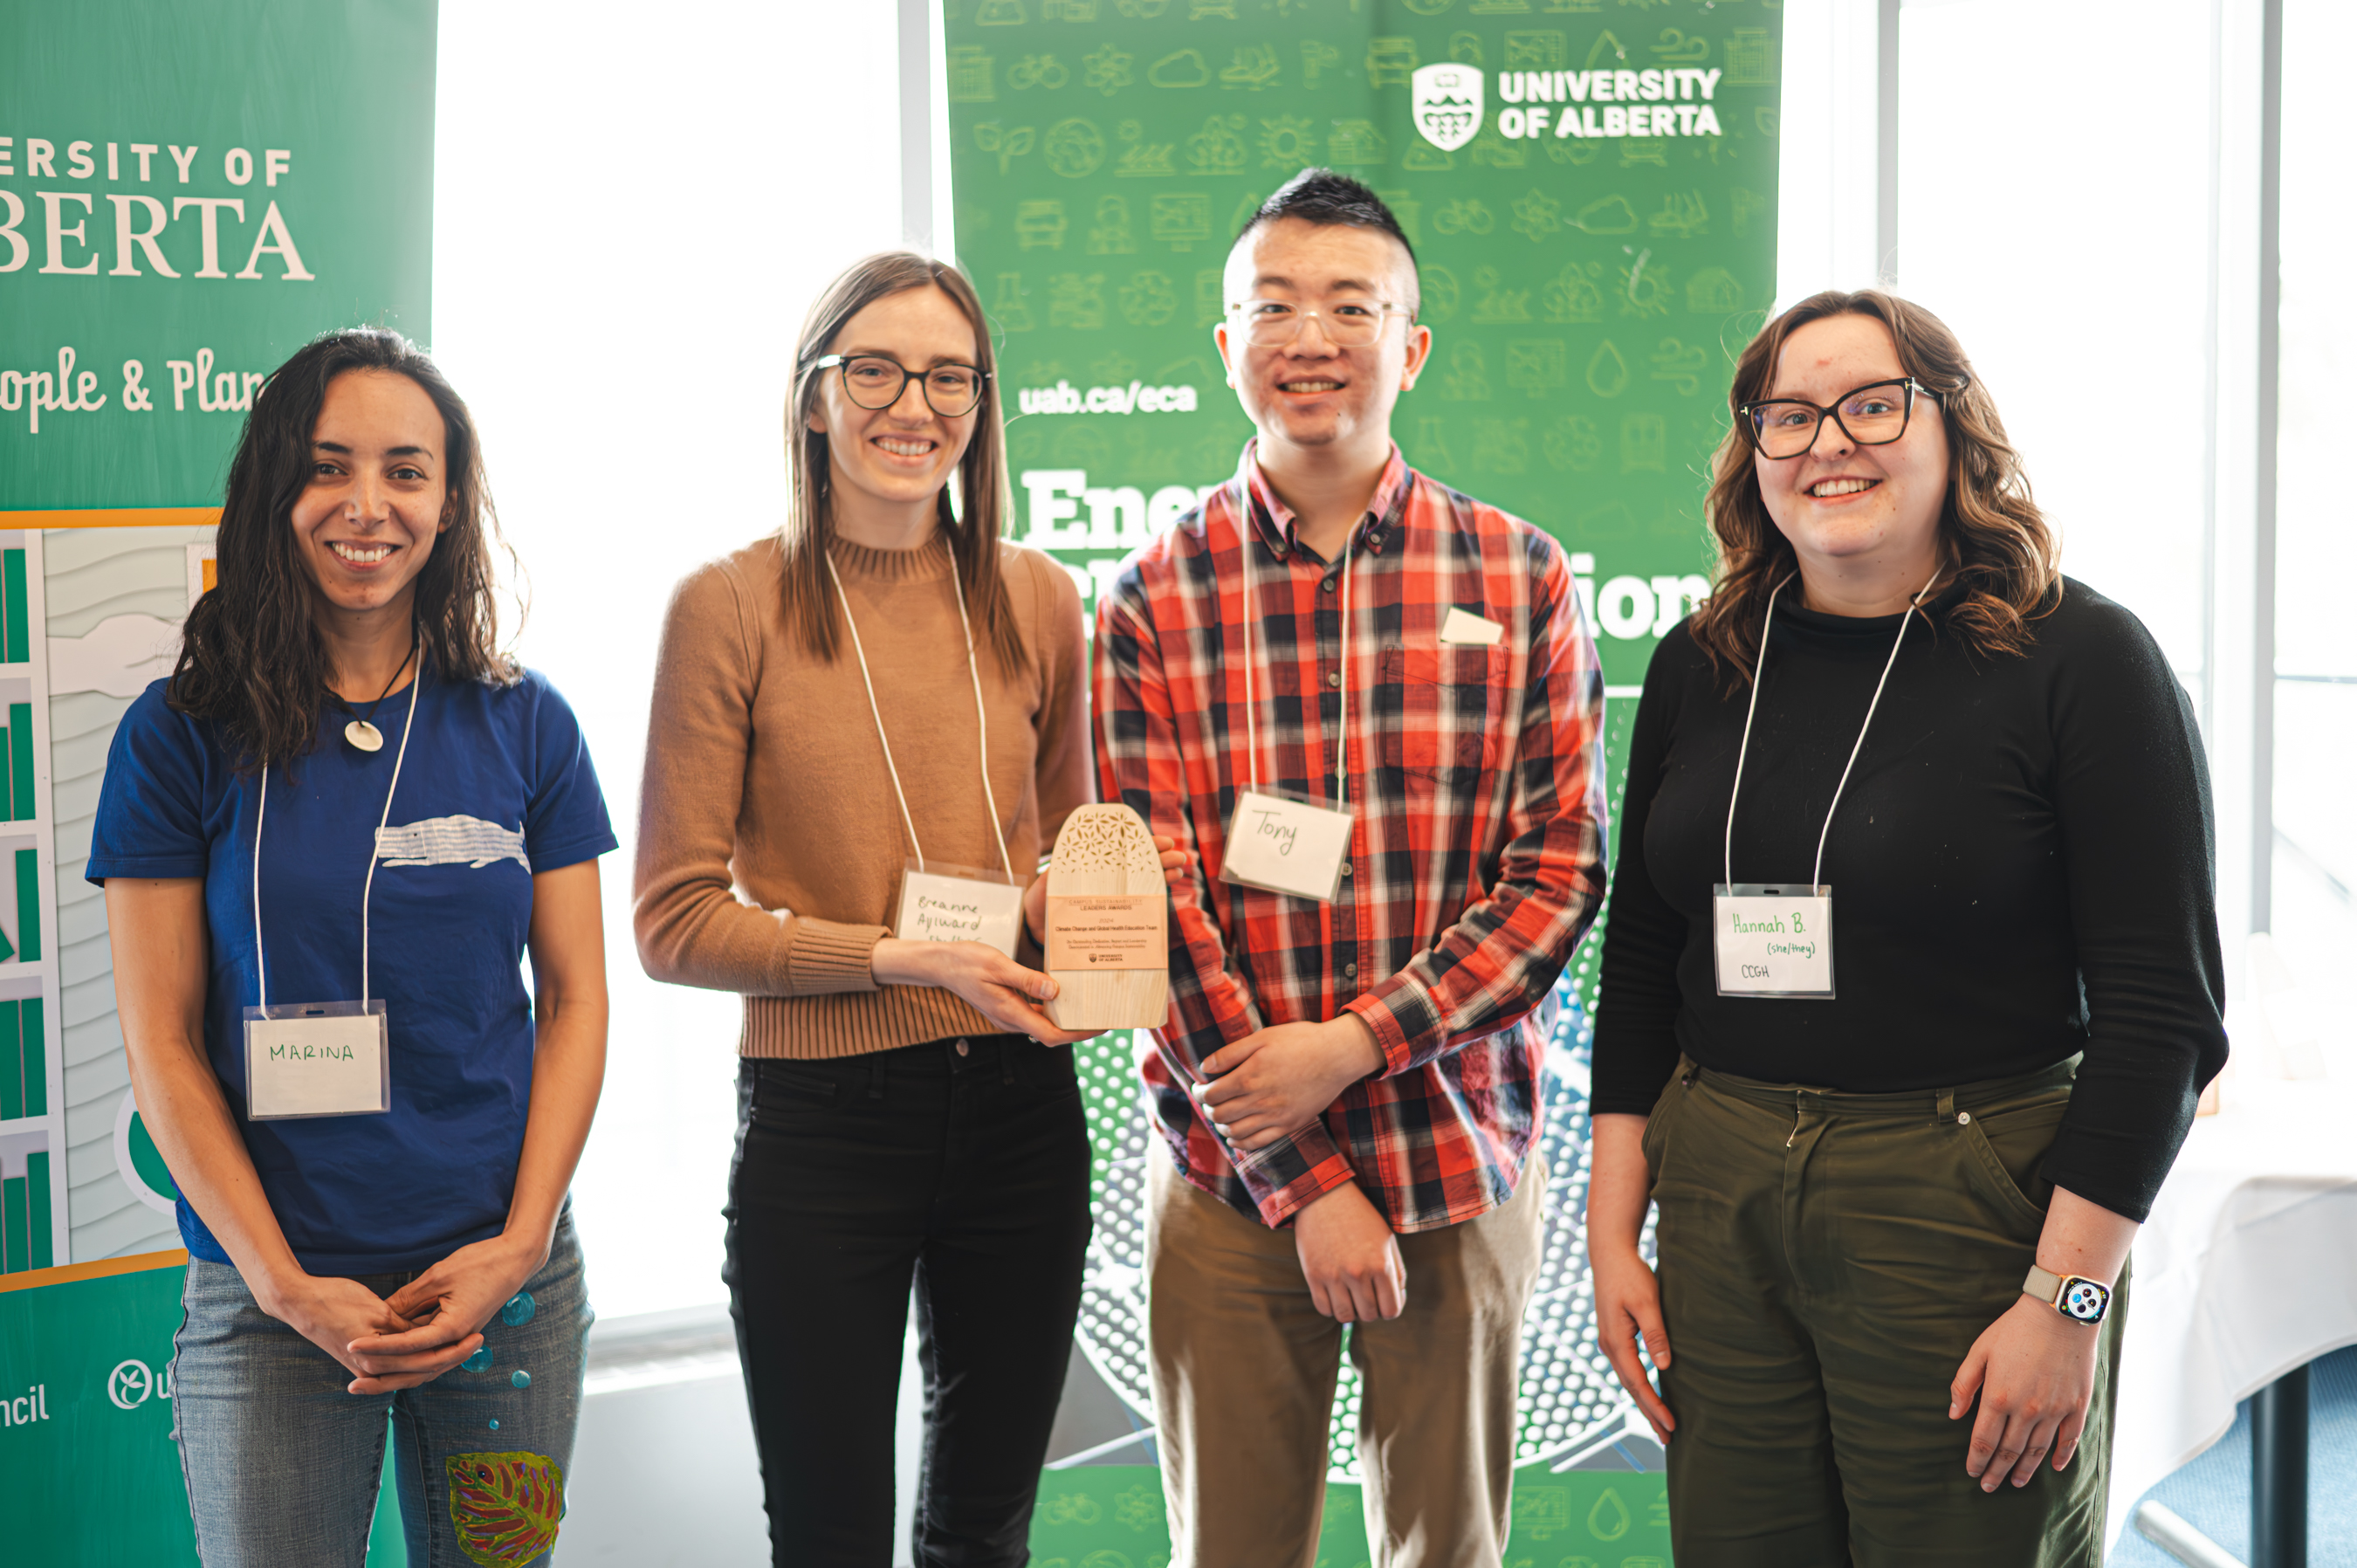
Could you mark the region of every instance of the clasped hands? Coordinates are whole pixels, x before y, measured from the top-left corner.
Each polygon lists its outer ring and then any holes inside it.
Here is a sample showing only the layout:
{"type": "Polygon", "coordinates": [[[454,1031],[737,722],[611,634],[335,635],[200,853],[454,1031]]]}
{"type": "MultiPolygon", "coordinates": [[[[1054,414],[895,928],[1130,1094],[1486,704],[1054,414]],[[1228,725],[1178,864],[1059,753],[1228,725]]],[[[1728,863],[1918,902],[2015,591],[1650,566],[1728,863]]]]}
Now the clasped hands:
{"type": "MultiPolygon", "coordinates": [[[[1321,1116],[1349,1086],[1383,1070],[1386,1059],[1371,1028],[1353,1013],[1325,1022],[1272,1026],[1222,1047],[1201,1064],[1209,1080],[1194,1089],[1202,1113],[1231,1145],[1251,1152],[1265,1148],[1321,1116]]],[[[1295,1214],[1297,1251],[1315,1305],[1320,1313],[1345,1323],[1396,1318],[1405,1308],[1406,1279],[1404,1261],[1389,1221],[1352,1180],[1330,1189],[1295,1214]]]]}
{"type": "Polygon", "coordinates": [[[322,1348],[355,1375],[346,1389],[354,1395],[373,1395],[428,1383],[474,1354],[483,1345],[482,1326],[521,1289],[547,1258],[545,1242],[534,1249],[503,1234],[457,1250],[382,1300],[355,1279],[303,1273],[274,1286],[257,1305],[322,1348]]]}

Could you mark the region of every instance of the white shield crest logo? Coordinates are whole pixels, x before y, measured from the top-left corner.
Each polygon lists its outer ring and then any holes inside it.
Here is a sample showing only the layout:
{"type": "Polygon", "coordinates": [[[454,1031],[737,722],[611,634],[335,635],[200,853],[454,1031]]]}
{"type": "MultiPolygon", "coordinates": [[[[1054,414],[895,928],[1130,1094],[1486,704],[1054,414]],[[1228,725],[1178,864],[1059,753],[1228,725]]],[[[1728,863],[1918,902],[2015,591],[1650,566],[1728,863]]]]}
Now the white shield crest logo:
{"type": "Polygon", "coordinates": [[[1479,67],[1452,62],[1426,65],[1415,71],[1412,81],[1414,124],[1426,140],[1444,151],[1453,151],[1468,144],[1480,129],[1483,114],[1483,78],[1479,67]]]}

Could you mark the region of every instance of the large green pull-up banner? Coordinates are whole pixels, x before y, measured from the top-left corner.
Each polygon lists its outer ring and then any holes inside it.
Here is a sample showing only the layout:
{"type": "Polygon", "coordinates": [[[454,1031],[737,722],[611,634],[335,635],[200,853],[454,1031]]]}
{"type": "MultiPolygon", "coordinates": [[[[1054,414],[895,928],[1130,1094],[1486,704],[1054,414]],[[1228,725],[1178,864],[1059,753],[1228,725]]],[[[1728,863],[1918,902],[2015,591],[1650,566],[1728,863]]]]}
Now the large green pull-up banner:
{"type": "Polygon", "coordinates": [[[116,723],[147,682],[169,671],[181,620],[213,573],[211,536],[228,458],[264,376],[316,332],[361,322],[427,335],[436,17],[435,0],[91,0],[0,5],[0,1541],[8,1563],[193,1564],[193,1540],[169,1428],[179,1273],[173,1185],[132,1100],[116,1015],[102,899],[81,880],[104,758],[116,723]]]}
{"type": "MultiPolygon", "coordinates": [[[[1222,313],[1222,266],[1235,234],[1264,198],[1307,165],[1326,165],[1366,181],[1393,207],[1416,248],[1434,359],[1394,424],[1407,460],[1434,477],[1533,521],[1564,543],[1603,658],[1613,801],[1634,695],[1653,645],[1705,593],[1710,555],[1700,509],[1735,357],[1764,320],[1774,293],[1781,7],[1773,0],[943,0],[955,255],[979,286],[999,343],[1018,538],[1053,553],[1092,599],[1126,557],[1233,472],[1250,428],[1225,383],[1210,332],[1222,313]]],[[[1668,1555],[1662,1477],[1589,1468],[1637,1463],[1612,1437],[1622,1396],[1596,1357],[1577,1219],[1585,1083],[1576,1057],[1550,1074],[1547,1138],[1561,1184],[1523,1355],[1511,1564],[1664,1568],[1668,1555]]],[[[1125,1042],[1110,1037],[1081,1047],[1097,1168],[1096,1228],[1079,1339],[1098,1373],[1147,1422],[1136,1172],[1158,1142],[1138,1123],[1125,1042]]],[[[1032,1540],[1039,1562],[1106,1568],[1157,1562],[1161,1509],[1153,1478],[1074,1469],[1049,1477],[1032,1540]]],[[[1346,1568],[1367,1561],[1351,1445],[1357,1380],[1345,1364],[1337,1391],[1324,1560],[1346,1568]]],[[[1581,1001],[1593,1004],[1595,934],[1566,974],[1581,1001]]]]}
{"type": "Polygon", "coordinates": [[[1637,683],[1653,642],[1704,591],[1707,557],[1699,509],[1707,456],[1722,431],[1732,360],[1773,296],[1781,8],[1770,0],[946,0],[947,81],[958,258],[976,279],[1001,339],[1020,534],[1071,564],[1091,587],[1233,467],[1249,427],[1223,381],[1211,338],[1228,246],[1256,203],[1305,165],[1324,164],[1365,180],[1391,203],[1415,244],[1435,358],[1395,426],[1411,464],[1544,527],[1566,545],[1590,605],[1609,682],[1637,683]]]}

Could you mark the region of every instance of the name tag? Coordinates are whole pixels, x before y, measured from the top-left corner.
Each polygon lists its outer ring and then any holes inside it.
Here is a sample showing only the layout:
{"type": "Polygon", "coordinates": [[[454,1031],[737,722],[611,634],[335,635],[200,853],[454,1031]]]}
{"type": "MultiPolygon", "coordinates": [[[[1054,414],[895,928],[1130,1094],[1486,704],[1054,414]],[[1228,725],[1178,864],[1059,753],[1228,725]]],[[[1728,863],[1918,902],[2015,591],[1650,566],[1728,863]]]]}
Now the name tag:
{"type": "Polygon", "coordinates": [[[1023,889],[983,872],[943,866],[934,861],[935,871],[920,871],[911,862],[905,871],[894,929],[897,936],[906,940],[980,941],[1013,959],[1021,928],[1023,889]]]}
{"type": "Polygon", "coordinates": [[[390,1108],[386,1004],[381,999],[364,1003],[350,1001],[278,1004],[243,1009],[249,1121],[385,1113],[390,1108]]]}
{"type": "Polygon", "coordinates": [[[1263,790],[1240,790],[1228,827],[1221,879],[1316,901],[1329,901],[1337,890],[1351,847],[1353,814],[1263,790]]]}
{"type": "Polygon", "coordinates": [[[1778,998],[1833,999],[1835,995],[1832,949],[1832,889],[1830,886],[1720,884],[1714,886],[1713,937],[1718,994],[1778,998]]]}

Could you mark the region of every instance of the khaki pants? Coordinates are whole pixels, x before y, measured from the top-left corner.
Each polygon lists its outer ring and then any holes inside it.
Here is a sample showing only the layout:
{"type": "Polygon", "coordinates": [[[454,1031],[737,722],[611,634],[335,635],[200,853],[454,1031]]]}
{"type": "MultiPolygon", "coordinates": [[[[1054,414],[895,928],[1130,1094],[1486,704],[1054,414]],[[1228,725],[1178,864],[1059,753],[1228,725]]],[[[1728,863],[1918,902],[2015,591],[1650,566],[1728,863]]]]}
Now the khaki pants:
{"type": "Polygon", "coordinates": [[[2035,1175],[2070,1103],[2075,1061],[2022,1078],[1909,1094],[1854,1095],[1760,1083],[1682,1065],[1650,1117],[1644,1140],[1659,1208],[1659,1269],[1673,1361],[1661,1381],[1679,1423],[1667,1455],[1673,1540],[1677,1568],[2100,1568],[2111,1417],[2127,1293],[2125,1273],[2098,1343],[2093,1406],[2071,1467],[1985,1495],[1964,1470],[1974,1412],[1948,1420],[1949,1383],[1975,1338],[2018,1299],[2052,1190],[2035,1175]]]}
{"type": "MultiPolygon", "coordinates": [[[[1147,1246],[1153,1385],[1175,1568],[1307,1568],[1315,1561],[1343,1326],[1313,1306],[1290,1230],[1272,1230],[1193,1187],[1157,1151],[1149,1155],[1147,1246]]],[[[1545,1170],[1535,1150],[1514,1197],[1475,1221],[1398,1237],[1406,1273],[1406,1307],[1399,1319],[1352,1326],[1347,1350],[1361,1380],[1359,1441],[1369,1520],[1380,1522],[1374,1568],[1498,1568],[1510,1521],[1521,1322],[1541,1263],[1545,1170]]]]}

